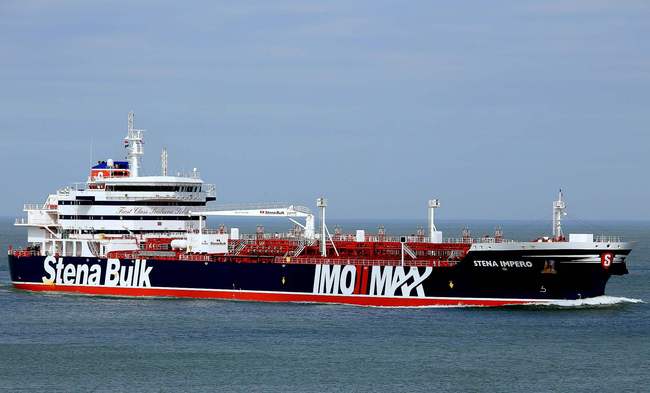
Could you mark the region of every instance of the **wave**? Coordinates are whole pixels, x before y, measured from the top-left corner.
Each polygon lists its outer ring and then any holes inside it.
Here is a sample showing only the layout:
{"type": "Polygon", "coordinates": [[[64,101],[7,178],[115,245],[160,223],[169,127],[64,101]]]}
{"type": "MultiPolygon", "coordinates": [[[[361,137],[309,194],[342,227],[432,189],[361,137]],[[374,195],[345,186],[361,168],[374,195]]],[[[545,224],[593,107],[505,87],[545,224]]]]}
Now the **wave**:
{"type": "Polygon", "coordinates": [[[572,300],[554,300],[542,303],[535,303],[530,305],[545,307],[566,307],[570,308],[583,307],[602,307],[625,304],[631,304],[646,303],[640,299],[602,295],[604,296],[600,296],[591,298],[572,300]]]}

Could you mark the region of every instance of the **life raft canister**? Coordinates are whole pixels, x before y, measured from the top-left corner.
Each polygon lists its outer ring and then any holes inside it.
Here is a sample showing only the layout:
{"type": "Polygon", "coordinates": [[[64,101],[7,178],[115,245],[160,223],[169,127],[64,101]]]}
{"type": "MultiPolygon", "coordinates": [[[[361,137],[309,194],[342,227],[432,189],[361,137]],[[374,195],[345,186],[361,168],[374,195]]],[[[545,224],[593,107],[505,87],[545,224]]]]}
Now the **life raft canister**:
{"type": "Polygon", "coordinates": [[[603,268],[607,270],[611,265],[613,263],[614,257],[613,253],[609,252],[607,252],[601,254],[601,264],[603,268]]]}

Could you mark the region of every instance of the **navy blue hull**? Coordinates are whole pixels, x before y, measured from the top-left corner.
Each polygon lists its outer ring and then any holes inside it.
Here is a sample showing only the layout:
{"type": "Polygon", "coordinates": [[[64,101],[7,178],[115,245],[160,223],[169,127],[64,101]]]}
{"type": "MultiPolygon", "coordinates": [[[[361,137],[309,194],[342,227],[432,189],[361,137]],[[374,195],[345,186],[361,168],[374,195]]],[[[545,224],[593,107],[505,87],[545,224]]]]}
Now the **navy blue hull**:
{"type": "Polygon", "coordinates": [[[425,299],[500,299],[523,300],[577,299],[604,295],[606,282],[612,274],[623,274],[627,272],[624,263],[614,263],[606,269],[598,263],[554,262],[550,268],[546,260],[519,261],[516,256],[504,253],[496,258],[494,254],[473,253],[455,266],[447,267],[420,267],[299,264],[177,261],[149,259],[145,260],[114,260],[75,257],[9,256],[9,265],[13,284],[19,288],[28,289],[136,296],[176,296],[237,298],[254,300],[303,301],[316,301],[383,305],[387,303],[373,299],[392,299],[386,305],[428,304],[425,299]],[[205,296],[216,292],[221,296],[205,296]],[[259,294],[254,296],[241,293],[259,294]]]}

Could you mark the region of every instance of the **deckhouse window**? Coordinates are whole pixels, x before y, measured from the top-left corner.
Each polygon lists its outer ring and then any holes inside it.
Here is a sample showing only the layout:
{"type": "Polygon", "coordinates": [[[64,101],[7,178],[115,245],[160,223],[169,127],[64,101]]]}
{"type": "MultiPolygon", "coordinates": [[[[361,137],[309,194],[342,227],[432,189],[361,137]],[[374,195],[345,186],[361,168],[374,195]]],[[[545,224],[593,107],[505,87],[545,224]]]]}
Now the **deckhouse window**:
{"type": "Polygon", "coordinates": [[[132,192],[136,191],[147,192],[191,192],[198,191],[199,187],[182,186],[174,185],[107,185],[106,188],[107,191],[117,191],[132,192]]]}

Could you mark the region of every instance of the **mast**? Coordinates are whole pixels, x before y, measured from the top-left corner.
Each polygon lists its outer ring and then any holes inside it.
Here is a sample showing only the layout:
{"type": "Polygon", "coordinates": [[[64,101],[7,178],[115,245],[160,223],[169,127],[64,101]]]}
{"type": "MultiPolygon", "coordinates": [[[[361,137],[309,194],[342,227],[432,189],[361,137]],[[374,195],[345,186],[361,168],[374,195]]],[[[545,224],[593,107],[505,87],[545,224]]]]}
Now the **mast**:
{"type": "Polygon", "coordinates": [[[161,172],[162,176],[167,176],[168,174],[168,153],[166,148],[162,148],[161,159],[161,172]]]}
{"type": "Polygon", "coordinates": [[[434,215],[435,209],[440,207],[440,203],[438,199],[432,199],[428,201],[428,226],[429,234],[428,234],[430,242],[434,242],[435,233],[437,229],[435,225],[434,215]]]}
{"type": "Polygon", "coordinates": [[[128,127],[127,136],[125,139],[125,147],[127,150],[127,157],[129,162],[130,176],[133,177],[138,177],[140,170],[142,167],[142,157],[144,153],[143,147],[144,143],[143,136],[145,130],[135,129],[134,126],[134,112],[130,111],[128,115],[128,127]]]}
{"type": "Polygon", "coordinates": [[[561,188],[559,191],[558,200],[553,202],[553,238],[556,240],[563,240],[564,238],[562,229],[561,224],[562,217],[566,215],[566,204],[563,199],[563,194],[561,188]]]}
{"type": "Polygon", "coordinates": [[[325,198],[322,197],[317,199],[317,206],[320,210],[321,215],[320,219],[321,229],[320,244],[320,248],[321,256],[326,257],[327,255],[327,251],[326,240],[327,242],[326,231],[327,231],[325,221],[325,211],[327,204],[327,202],[325,198]]]}

